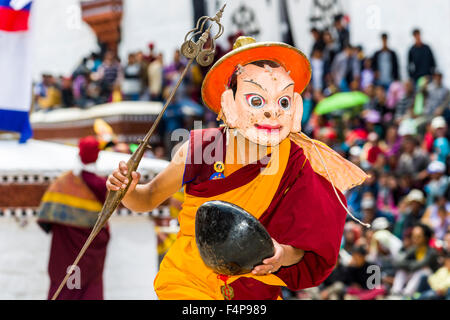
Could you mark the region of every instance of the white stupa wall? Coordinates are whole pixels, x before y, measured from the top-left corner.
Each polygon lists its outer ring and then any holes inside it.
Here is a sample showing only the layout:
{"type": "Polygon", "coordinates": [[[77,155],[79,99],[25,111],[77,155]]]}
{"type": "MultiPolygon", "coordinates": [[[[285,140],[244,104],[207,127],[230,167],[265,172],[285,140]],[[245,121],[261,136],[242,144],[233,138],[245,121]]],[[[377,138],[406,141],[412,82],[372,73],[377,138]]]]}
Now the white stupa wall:
{"type": "MultiPolygon", "coordinates": [[[[104,299],[157,299],[156,295],[153,289],[153,281],[156,275],[158,260],[156,248],[156,236],[153,223],[148,216],[113,216],[110,221],[111,237],[108,246],[104,272],[104,299]]],[[[49,284],[49,279],[47,271],[51,237],[39,228],[34,217],[29,217],[24,220],[17,220],[13,217],[0,217],[0,300],[16,300],[21,299],[42,300],[47,299],[49,284]]]]}
{"type": "MultiPolygon", "coordinates": [[[[363,45],[366,55],[373,55],[381,46],[380,36],[384,31],[390,35],[389,46],[397,52],[402,79],[407,79],[407,57],[409,49],[413,44],[412,30],[416,28],[421,29],[423,42],[429,45],[433,51],[438,67],[444,74],[444,81],[450,88],[450,38],[448,34],[450,30],[450,0],[433,0],[429,1],[417,0],[338,0],[344,13],[350,16],[350,27],[351,45],[363,45]]],[[[313,11],[313,0],[288,0],[290,18],[297,47],[309,54],[313,44],[310,32],[311,25],[309,19],[313,11]]]]}
{"type": "Polygon", "coordinates": [[[33,36],[33,78],[35,81],[40,80],[41,74],[46,72],[56,75],[70,76],[82,59],[94,51],[98,50],[97,40],[95,35],[88,25],[81,20],[81,10],[79,0],[33,0],[30,29],[33,36]]]}
{"type": "Polygon", "coordinates": [[[411,32],[416,28],[420,28],[422,36],[422,41],[430,46],[433,51],[438,67],[444,74],[445,83],[450,87],[450,35],[450,0],[434,0],[430,1],[416,0],[345,0],[346,7],[351,18],[351,40],[354,45],[363,44],[366,53],[372,54],[381,47],[380,33],[386,32],[390,35],[389,44],[398,54],[402,79],[407,79],[407,61],[409,48],[415,43],[411,32]]]}
{"type": "MultiPolygon", "coordinates": [[[[366,54],[373,54],[380,46],[380,34],[387,31],[390,35],[390,45],[399,55],[402,77],[406,77],[406,65],[408,48],[414,43],[411,32],[415,27],[421,28],[424,42],[430,45],[434,51],[439,68],[443,71],[445,83],[450,86],[450,40],[448,34],[450,30],[450,0],[339,0],[340,6],[351,19],[351,42],[356,45],[363,44],[366,54]]],[[[86,23],[81,21],[78,0],[34,0],[32,29],[34,34],[34,66],[33,77],[38,79],[42,72],[69,75],[84,56],[97,49],[95,36],[86,23]]],[[[187,31],[193,28],[192,0],[125,0],[122,24],[122,40],[119,50],[121,58],[126,61],[127,53],[142,49],[146,54],[148,42],[155,42],[157,52],[163,52],[165,61],[171,62],[174,50],[180,46],[187,31]]],[[[277,41],[282,28],[276,13],[266,8],[273,6],[280,0],[259,0],[260,5],[254,5],[255,1],[232,0],[226,8],[223,19],[226,29],[222,41],[225,41],[232,28],[229,22],[230,16],[241,2],[246,3],[256,10],[257,20],[265,36],[257,40],[277,41]]],[[[287,0],[293,32],[297,47],[309,53],[312,43],[310,32],[311,25],[309,20],[312,10],[313,0],[287,0]]],[[[222,5],[223,1],[207,0],[210,10],[217,2],[222,5]]]]}
{"type": "Polygon", "coordinates": [[[128,53],[142,50],[146,55],[148,52],[148,44],[153,41],[156,52],[162,52],[164,56],[164,63],[170,63],[173,59],[174,50],[179,49],[184,40],[185,34],[193,28],[193,15],[192,0],[166,0],[160,1],[150,0],[124,0],[122,23],[122,39],[119,48],[119,53],[123,61],[126,62],[128,53]]]}

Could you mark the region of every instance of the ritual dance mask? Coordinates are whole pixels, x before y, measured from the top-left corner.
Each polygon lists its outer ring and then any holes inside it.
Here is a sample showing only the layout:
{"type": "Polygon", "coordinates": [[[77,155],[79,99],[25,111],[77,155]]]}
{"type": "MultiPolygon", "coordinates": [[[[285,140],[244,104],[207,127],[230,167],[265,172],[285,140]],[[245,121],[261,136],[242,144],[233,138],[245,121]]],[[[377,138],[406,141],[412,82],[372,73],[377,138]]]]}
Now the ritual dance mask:
{"type": "Polygon", "coordinates": [[[251,38],[245,37],[239,37],[235,44],[235,49],[220,59],[211,69],[205,78],[202,90],[203,100],[208,107],[219,114],[219,119],[223,120],[228,127],[236,130],[247,139],[255,143],[266,146],[275,146],[288,137],[291,132],[299,132],[301,128],[301,122],[303,111],[303,102],[300,94],[304,89],[309,81],[311,74],[309,62],[299,50],[286,44],[269,42],[257,43],[251,38]]]}

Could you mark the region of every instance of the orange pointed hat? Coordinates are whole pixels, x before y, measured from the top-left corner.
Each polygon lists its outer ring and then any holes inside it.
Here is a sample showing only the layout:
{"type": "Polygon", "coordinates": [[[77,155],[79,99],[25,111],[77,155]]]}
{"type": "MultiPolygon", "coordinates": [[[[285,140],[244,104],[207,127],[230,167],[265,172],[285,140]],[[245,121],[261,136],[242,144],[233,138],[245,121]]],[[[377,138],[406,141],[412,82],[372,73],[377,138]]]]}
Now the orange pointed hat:
{"type": "Polygon", "coordinates": [[[311,68],[310,63],[305,54],[298,49],[287,44],[278,42],[256,42],[254,38],[241,36],[235,42],[232,50],[221,58],[211,67],[204,80],[202,86],[202,98],[205,105],[219,115],[221,108],[221,95],[226,90],[230,79],[238,66],[244,66],[252,62],[263,60],[268,60],[276,62],[283,67],[289,73],[295,84],[294,89],[295,92],[302,93],[308,84],[311,78],[311,68]]]}

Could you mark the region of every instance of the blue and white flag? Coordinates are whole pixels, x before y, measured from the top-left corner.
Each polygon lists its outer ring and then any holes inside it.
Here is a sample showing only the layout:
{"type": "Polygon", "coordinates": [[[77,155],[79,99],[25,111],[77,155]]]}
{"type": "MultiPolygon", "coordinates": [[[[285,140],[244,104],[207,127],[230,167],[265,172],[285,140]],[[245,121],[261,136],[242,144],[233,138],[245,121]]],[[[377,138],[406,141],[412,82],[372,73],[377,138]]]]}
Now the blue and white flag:
{"type": "Polygon", "coordinates": [[[0,130],[19,132],[21,135],[20,142],[23,143],[32,136],[32,131],[29,119],[29,111],[31,106],[32,90],[31,58],[30,49],[31,42],[29,28],[29,19],[32,0],[0,0],[0,130]]]}

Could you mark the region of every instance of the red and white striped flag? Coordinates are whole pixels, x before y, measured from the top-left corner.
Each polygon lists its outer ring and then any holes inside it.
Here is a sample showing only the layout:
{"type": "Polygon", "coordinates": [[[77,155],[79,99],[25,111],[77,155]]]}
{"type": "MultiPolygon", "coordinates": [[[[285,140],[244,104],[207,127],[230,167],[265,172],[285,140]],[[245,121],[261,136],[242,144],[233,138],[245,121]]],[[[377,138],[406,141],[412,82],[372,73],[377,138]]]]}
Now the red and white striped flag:
{"type": "Polygon", "coordinates": [[[0,0],[0,130],[19,132],[21,135],[20,142],[24,142],[32,136],[32,131],[29,121],[29,112],[31,104],[32,90],[32,84],[31,65],[29,20],[32,0],[0,0]]]}

